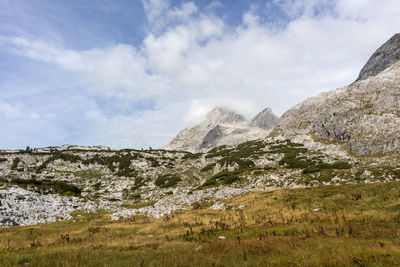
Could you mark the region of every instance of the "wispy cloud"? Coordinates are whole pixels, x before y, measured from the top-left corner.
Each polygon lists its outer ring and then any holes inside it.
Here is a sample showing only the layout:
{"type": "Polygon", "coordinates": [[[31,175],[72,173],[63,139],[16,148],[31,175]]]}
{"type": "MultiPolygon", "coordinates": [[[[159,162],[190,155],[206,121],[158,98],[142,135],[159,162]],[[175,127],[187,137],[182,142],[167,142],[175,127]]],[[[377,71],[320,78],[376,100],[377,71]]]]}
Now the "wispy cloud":
{"type": "Polygon", "coordinates": [[[9,118],[13,118],[17,119],[20,118],[39,119],[40,117],[41,116],[37,113],[33,112],[26,112],[22,111],[20,106],[17,106],[6,103],[0,100],[0,114],[9,118]]]}

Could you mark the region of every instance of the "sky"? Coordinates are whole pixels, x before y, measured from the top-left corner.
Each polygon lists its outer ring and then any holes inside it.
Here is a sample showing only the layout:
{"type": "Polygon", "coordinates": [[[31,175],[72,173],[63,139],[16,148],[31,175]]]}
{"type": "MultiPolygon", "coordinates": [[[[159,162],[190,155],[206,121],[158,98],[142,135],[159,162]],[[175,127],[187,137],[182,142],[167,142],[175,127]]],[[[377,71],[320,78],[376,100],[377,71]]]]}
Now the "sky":
{"type": "Polygon", "coordinates": [[[115,148],[156,148],[165,145],[182,129],[200,122],[211,109],[218,106],[233,109],[250,119],[268,106],[279,116],[294,105],[318,93],[342,87],[354,81],[362,67],[375,50],[393,35],[400,31],[400,4],[398,0],[251,0],[201,0],[197,1],[169,0],[0,0],[0,149],[12,149],[70,144],[83,145],[105,145],[115,148]]]}

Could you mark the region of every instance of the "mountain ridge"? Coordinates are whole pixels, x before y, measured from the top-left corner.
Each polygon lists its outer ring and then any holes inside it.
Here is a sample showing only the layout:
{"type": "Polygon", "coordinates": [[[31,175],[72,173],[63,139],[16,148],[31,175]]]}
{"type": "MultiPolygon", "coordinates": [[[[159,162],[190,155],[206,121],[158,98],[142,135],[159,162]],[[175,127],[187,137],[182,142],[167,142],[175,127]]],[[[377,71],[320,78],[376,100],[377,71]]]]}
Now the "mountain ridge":
{"type": "Polygon", "coordinates": [[[248,121],[243,116],[230,109],[218,107],[216,107],[208,113],[205,120],[199,124],[192,127],[186,128],[179,132],[170,143],[163,147],[164,149],[194,152],[206,151],[220,145],[234,146],[247,141],[258,139],[265,138],[274,127],[278,119],[278,117],[274,114],[270,108],[266,108],[252,119],[248,121]]]}
{"type": "Polygon", "coordinates": [[[400,141],[398,137],[400,132],[400,79],[400,34],[396,34],[377,50],[362,69],[358,79],[352,84],[332,91],[320,93],[301,102],[284,113],[279,120],[278,127],[289,136],[301,134],[311,134],[316,137],[328,140],[343,142],[351,151],[361,155],[390,152],[400,149],[400,141]]]}

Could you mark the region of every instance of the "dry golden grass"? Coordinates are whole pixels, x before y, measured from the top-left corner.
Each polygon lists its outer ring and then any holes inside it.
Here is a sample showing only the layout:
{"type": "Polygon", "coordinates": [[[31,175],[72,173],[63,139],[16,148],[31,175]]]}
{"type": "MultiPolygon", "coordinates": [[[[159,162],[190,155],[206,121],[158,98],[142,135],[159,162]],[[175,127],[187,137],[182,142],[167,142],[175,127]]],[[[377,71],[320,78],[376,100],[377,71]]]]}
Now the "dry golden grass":
{"type": "Polygon", "coordinates": [[[27,227],[15,227],[0,229],[0,266],[26,265],[33,266],[231,266],[361,266],[394,266],[400,264],[400,182],[384,183],[330,186],[290,190],[286,189],[264,192],[256,192],[225,201],[230,208],[224,211],[216,211],[208,209],[191,209],[158,219],[138,216],[118,221],[109,221],[109,214],[102,212],[95,214],[76,214],[73,220],[27,227]],[[60,236],[69,233],[69,240],[60,236]],[[236,208],[242,204],[246,204],[242,210],[236,208]],[[320,208],[321,212],[313,212],[314,208],[320,208]],[[225,237],[222,241],[219,236],[225,237]]]}

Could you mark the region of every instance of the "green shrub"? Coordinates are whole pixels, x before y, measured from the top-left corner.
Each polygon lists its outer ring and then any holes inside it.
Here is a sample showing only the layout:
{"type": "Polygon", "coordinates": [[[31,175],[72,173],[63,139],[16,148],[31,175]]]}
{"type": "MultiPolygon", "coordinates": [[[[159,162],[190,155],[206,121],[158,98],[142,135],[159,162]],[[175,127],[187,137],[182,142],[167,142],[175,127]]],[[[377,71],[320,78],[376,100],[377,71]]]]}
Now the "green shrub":
{"type": "Polygon", "coordinates": [[[197,188],[198,189],[202,189],[206,187],[215,185],[217,183],[217,179],[214,177],[210,177],[212,178],[207,179],[202,185],[197,188]]]}
{"type": "Polygon", "coordinates": [[[156,158],[152,157],[147,157],[149,158],[145,158],[151,162],[150,166],[153,167],[159,167],[160,165],[156,158]]]}
{"type": "Polygon", "coordinates": [[[224,184],[231,184],[236,181],[240,179],[237,175],[231,174],[232,175],[228,175],[223,178],[224,184]]]}
{"type": "Polygon", "coordinates": [[[139,176],[135,178],[134,187],[133,185],[132,189],[135,190],[139,188],[145,184],[146,182],[144,178],[139,176]]]}
{"type": "Polygon", "coordinates": [[[312,167],[308,167],[303,170],[303,174],[312,173],[321,171],[321,168],[318,166],[310,166],[312,167]]]}
{"type": "Polygon", "coordinates": [[[81,193],[81,189],[78,187],[72,184],[62,181],[41,180],[31,179],[23,179],[17,178],[11,180],[11,183],[22,187],[26,187],[30,186],[33,187],[37,187],[44,190],[48,190],[52,189],[55,192],[64,195],[72,195],[79,196],[81,193]]]}
{"type": "Polygon", "coordinates": [[[235,171],[222,171],[214,175],[205,181],[202,185],[197,188],[197,190],[203,189],[203,188],[216,185],[219,181],[221,181],[225,184],[232,184],[232,183],[237,181],[240,179],[239,174],[244,170],[237,170],[235,171]]]}
{"type": "Polygon", "coordinates": [[[350,169],[351,167],[352,166],[348,163],[344,162],[337,162],[330,164],[326,163],[322,163],[311,166],[308,167],[303,170],[303,174],[318,172],[324,169],[350,169]]]}
{"type": "Polygon", "coordinates": [[[217,163],[211,163],[207,165],[199,171],[203,172],[206,172],[214,168],[216,164],[217,163]]]}
{"type": "Polygon", "coordinates": [[[16,170],[18,165],[20,161],[20,158],[16,157],[18,158],[14,158],[11,166],[11,170],[16,170]]]}
{"type": "Polygon", "coordinates": [[[202,157],[202,153],[193,153],[195,154],[188,152],[181,158],[184,159],[190,159],[194,160],[198,159],[202,157]]]}
{"type": "Polygon", "coordinates": [[[0,158],[0,163],[3,162],[9,161],[5,158],[0,158]]]}
{"type": "Polygon", "coordinates": [[[59,152],[60,151],[55,151],[57,152],[53,152],[51,156],[40,165],[36,170],[37,173],[39,173],[43,171],[47,166],[50,162],[60,159],[64,161],[67,161],[72,163],[76,163],[82,160],[80,157],[80,156],[72,154],[59,152]]]}
{"type": "Polygon", "coordinates": [[[351,167],[352,166],[348,163],[344,162],[337,162],[332,164],[331,163],[331,168],[334,169],[350,169],[351,167]]]}
{"type": "Polygon", "coordinates": [[[93,185],[95,191],[96,189],[96,191],[100,190],[101,186],[101,182],[98,182],[93,185]]]}
{"type": "Polygon", "coordinates": [[[158,177],[155,181],[155,185],[159,186],[157,187],[166,188],[171,187],[177,185],[181,180],[182,179],[178,176],[174,174],[165,174],[167,175],[162,175],[158,177]]]}
{"type": "Polygon", "coordinates": [[[137,175],[137,173],[134,169],[130,168],[122,168],[124,169],[119,169],[117,173],[116,174],[116,175],[122,177],[120,176],[127,177],[133,177],[137,175]]]}

